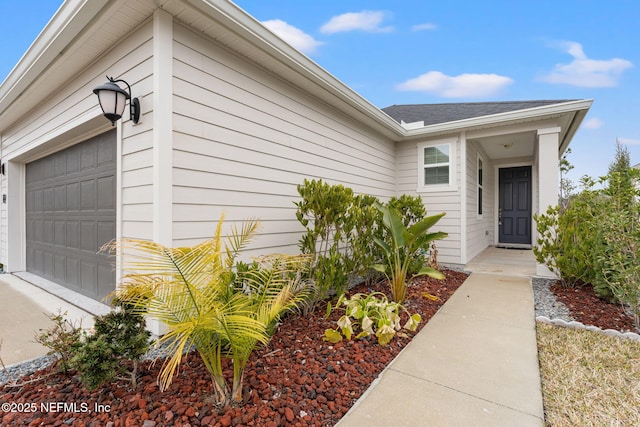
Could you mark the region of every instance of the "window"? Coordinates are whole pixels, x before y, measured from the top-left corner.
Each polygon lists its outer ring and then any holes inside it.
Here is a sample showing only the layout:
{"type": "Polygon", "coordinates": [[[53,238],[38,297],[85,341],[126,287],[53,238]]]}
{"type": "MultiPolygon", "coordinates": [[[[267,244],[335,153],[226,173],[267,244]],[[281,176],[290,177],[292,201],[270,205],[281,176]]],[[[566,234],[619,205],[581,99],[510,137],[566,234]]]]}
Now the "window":
{"type": "Polygon", "coordinates": [[[451,138],[444,140],[440,140],[436,142],[426,143],[418,145],[418,192],[455,191],[455,182],[456,144],[457,138],[451,138]]]}
{"type": "Polygon", "coordinates": [[[449,184],[449,144],[430,147],[424,147],[424,185],[430,185],[449,184]]]}
{"type": "Polygon", "coordinates": [[[478,193],[477,202],[477,212],[478,216],[482,216],[483,212],[483,162],[481,157],[478,157],[477,168],[477,195],[478,193]]]}

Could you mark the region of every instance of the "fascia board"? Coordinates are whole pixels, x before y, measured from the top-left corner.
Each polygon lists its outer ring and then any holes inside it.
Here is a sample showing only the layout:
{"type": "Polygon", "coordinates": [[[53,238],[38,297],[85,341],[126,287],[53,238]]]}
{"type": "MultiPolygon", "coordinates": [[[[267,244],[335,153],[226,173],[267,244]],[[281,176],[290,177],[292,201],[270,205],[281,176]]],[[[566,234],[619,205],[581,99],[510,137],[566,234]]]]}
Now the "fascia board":
{"type": "Polygon", "coordinates": [[[588,100],[581,100],[549,105],[527,109],[478,117],[443,123],[431,125],[418,129],[406,131],[405,137],[412,138],[476,128],[490,125],[515,123],[524,120],[528,120],[556,114],[564,114],[579,111],[587,111],[593,103],[592,99],[588,100]]]}

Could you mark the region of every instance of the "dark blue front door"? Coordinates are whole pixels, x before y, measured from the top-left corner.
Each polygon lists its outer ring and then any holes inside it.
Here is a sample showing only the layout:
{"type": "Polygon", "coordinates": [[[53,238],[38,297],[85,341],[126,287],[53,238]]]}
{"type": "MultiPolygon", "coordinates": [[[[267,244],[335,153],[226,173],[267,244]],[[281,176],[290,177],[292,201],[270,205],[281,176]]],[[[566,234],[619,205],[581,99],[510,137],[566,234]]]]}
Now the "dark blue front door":
{"type": "Polygon", "coordinates": [[[506,244],[531,244],[531,200],[532,196],[531,183],[531,166],[522,167],[504,168],[499,170],[499,243],[506,244]]]}

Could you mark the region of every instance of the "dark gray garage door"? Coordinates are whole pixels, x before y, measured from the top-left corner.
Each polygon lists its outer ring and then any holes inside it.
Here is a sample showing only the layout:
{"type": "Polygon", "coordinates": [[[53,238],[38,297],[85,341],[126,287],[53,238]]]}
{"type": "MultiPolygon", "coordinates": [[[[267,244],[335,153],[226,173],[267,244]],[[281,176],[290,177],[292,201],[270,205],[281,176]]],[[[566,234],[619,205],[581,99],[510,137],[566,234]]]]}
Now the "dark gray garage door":
{"type": "Polygon", "coordinates": [[[115,289],[115,277],[112,257],[98,252],[102,245],[115,238],[116,168],[116,134],[113,130],[26,165],[26,230],[27,270],[92,298],[99,300],[115,289]]]}

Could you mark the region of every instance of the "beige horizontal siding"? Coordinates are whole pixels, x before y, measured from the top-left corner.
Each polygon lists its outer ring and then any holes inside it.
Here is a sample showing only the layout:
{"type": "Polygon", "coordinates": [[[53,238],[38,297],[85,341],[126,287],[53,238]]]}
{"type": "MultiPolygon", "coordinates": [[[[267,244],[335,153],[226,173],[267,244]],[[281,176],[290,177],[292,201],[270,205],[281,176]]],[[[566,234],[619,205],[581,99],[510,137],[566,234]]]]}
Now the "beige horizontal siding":
{"type": "Polygon", "coordinates": [[[332,183],[341,183],[355,190],[386,198],[395,194],[396,184],[394,143],[364,127],[286,82],[183,27],[175,26],[174,78],[173,223],[174,242],[182,244],[194,242],[210,236],[221,213],[225,212],[225,234],[234,225],[247,218],[256,217],[262,221],[259,234],[249,252],[296,252],[302,228],[296,219],[294,202],[298,197],[296,186],[306,178],[320,178],[332,183]]]}
{"type": "MultiPolygon", "coordinates": [[[[418,167],[419,154],[418,145],[421,141],[399,143],[397,155],[398,161],[398,194],[420,195],[422,199],[428,214],[433,215],[444,212],[445,216],[433,227],[433,231],[440,231],[448,233],[448,237],[436,242],[439,262],[451,264],[461,264],[461,255],[460,251],[461,237],[460,224],[461,220],[460,203],[460,190],[450,191],[424,192],[417,193],[419,174],[418,167]]],[[[458,162],[456,166],[456,180],[457,188],[460,189],[460,174],[461,166],[458,162]]],[[[456,143],[455,159],[459,162],[460,150],[460,143],[456,143]]],[[[448,136],[444,139],[452,137],[448,136]]]]}

